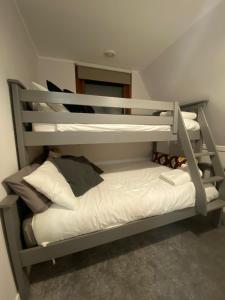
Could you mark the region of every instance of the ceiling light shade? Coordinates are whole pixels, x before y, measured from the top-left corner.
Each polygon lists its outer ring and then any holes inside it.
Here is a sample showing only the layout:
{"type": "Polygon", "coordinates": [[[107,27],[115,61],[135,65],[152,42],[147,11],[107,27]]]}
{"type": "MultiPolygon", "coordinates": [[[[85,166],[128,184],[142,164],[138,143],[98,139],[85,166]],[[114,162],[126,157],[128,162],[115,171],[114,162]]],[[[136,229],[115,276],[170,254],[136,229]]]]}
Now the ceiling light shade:
{"type": "Polygon", "coordinates": [[[105,56],[109,58],[115,57],[116,55],[115,51],[113,50],[106,50],[104,53],[105,56]]]}

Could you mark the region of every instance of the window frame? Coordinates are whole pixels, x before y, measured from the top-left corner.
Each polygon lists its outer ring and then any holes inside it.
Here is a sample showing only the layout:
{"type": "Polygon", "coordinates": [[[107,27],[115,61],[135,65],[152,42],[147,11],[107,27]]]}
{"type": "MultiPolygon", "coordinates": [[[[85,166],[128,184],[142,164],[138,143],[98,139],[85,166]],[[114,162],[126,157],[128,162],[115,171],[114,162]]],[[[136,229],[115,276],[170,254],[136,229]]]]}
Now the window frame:
{"type": "MultiPolygon", "coordinates": [[[[109,80],[105,81],[94,80],[90,79],[80,78],[79,79],[78,70],[79,65],[75,64],[75,77],[76,93],[81,94],[85,94],[85,89],[86,81],[91,82],[91,81],[96,82],[108,84],[115,84],[115,82],[110,82],[109,80]]],[[[130,84],[120,83],[119,81],[117,82],[121,87],[122,85],[122,98],[128,98],[128,99],[132,98],[132,72],[128,74],[131,76],[131,79],[130,84]]],[[[131,114],[131,109],[125,109],[125,114],[131,114]]],[[[100,70],[98,69],[96,68],[96,70],[100,70]]],[[[110,69],[109,72],[111,72],[110,69]]],[[[106,71],[108,70],[103,70],[106,71]]],[[[94,67],[93,69],[95,69],[94,67]]],[[[120,73],[119,71],[118,73],[120,73]]]]}

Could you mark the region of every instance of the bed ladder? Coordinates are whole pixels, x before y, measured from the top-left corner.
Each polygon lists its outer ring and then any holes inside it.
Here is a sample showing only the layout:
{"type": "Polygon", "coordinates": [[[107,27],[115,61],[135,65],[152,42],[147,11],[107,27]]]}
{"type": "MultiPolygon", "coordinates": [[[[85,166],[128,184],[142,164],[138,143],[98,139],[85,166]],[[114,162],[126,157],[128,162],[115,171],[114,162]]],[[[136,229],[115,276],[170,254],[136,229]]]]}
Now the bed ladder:
{"type": "Polygon", "coordinates": [[[200,130],[201,138],[206,145],[207,151],[202,152],[202,147],[199,143],[199,152],[195,153],[192,146],[189,136],[185,126],[183,118],[179,108],[178,116],[178,120],[179,124],[178,129],[178,135],[182,145],[184,153],[187,159],[190,171],[191,178],[195,185],[196,193],[196,208],[199,214],[206,216],[209,211],[214,210],[220,211],[222,215],[222,209],[225,205],[225,180],[224,171],[216,147],[213,137],[205,116],[204,109],[204,105],[198,105],[198,121],[200,125],[200,130]],[[206,178],[201,178],[198,167],[198,159],[206,156],[209,157],[211,161],[214,175],[210,177],[206,178]],[[214,203],[207,204],[205,190],[203,185],[207,183],[211,183],[216,184],[217,188],[219,192],[219,199],[212,202],[214,203]]]}

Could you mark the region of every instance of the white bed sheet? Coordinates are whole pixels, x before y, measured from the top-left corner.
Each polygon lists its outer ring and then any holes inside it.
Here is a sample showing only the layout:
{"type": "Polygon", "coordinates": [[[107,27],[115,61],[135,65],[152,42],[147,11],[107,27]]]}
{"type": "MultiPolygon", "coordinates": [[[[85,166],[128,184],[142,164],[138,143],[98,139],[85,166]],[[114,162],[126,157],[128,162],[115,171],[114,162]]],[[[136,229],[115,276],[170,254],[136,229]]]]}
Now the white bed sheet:
{"type": "MultiPolygon", "coordinates": [[[[119,131],[138,132],[143,131],[147,132],[154,131],[169,131],[171,130],[171,126],[167,125],[146,125],[124,124],[44,124],[34,123],[33,126],[33,131],[38,132],[52,132],[57,131],[61,132],[68,131],[72,131],[95,132],[103,132],[108,131],[110,132],[115,131],[119,131]]],[[[199,123],[198,122],[194,120],[184,119],[185,125],[188,131],[189,130],[196,131],[200,129],[199,123]]]]}
{"type": "MultiPolygon", "coordinates": [[[[42,213],[34,215],[32,222],[32,226],[35,237],[39,245],[44,245],[50,242],[57,241],[87,233],[105,229],[121,225],[136,220],[152,216],[159,215],[186,208],[195,206],[195,188],[193,183],[189,182],[180,186],[173,186],[160,179],[158,176],[169,168],[150,162],[143,162],[121,165],[113,171],[103,174],[104,182],[93,188],[79,198],[80,204],[79,209],[74,211],[65,209],[55,204],[51,205],[49,209],[42,213]]],[[[209,201],[218,197],[218,191],[213,187],[207,189],[207,196],[209,201]]]]}

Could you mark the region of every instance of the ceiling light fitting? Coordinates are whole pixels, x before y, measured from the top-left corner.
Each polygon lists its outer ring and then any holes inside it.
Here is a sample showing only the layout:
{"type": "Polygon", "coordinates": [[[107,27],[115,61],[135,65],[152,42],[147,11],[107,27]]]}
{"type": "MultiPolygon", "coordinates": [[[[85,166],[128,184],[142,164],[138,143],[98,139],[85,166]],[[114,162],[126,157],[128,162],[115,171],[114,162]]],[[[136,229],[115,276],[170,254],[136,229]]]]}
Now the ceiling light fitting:
{"type": "Polygon", "coordinates": [[[106,50],[104,53],[105,56],[109,58],[115,57],[116,55],[115,51],[113,50],[106,50]]]}

